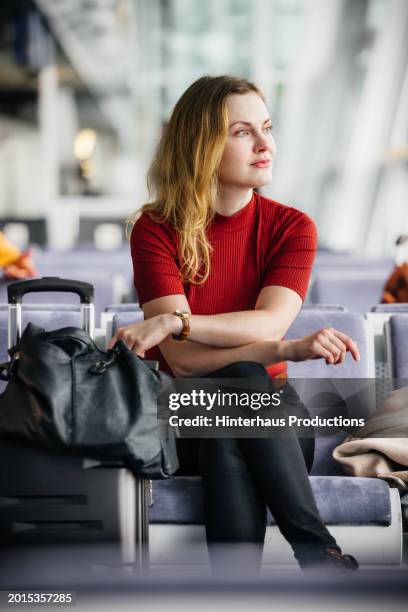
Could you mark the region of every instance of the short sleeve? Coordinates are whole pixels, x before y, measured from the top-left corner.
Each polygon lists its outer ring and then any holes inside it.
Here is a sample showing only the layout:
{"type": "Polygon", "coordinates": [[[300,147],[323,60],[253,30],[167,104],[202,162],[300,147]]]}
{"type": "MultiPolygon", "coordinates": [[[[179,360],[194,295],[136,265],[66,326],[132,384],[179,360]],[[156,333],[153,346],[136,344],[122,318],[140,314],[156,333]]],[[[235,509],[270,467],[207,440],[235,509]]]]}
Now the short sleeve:
{"type": "Polygon", "coordinates": [[[130,240],[134,277],[134,283],[140,304],[168,295],[179,294],[185,294],[177,263],[177,250],[175,232],[170,231],[166,224],[158,223],[150,219],[147,214],[143,213],[133,226],[130,240]]]}
{"type": "Polygon", "coordinates": [[[274,285],[287,287],[297,292],[304,301],[309,284],[312,268],[316,253],[317,245],[317,232],[315,224],[309,216],[297,210],[288,208],[288,217],[285,221],[277,248],[271,248],[266,258],[266,264],[263,278],[262,287],[274,285]]]}

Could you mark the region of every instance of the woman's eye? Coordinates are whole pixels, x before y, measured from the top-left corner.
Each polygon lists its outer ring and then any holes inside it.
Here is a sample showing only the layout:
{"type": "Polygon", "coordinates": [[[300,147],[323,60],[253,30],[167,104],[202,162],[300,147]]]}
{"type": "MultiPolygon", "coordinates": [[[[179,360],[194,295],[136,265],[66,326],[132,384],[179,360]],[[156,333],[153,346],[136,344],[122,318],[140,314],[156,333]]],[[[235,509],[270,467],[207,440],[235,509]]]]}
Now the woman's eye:
{"type": "Polygon", "coordinates": [[[271,126],[266,126],[264,129],[264,131],[268,133],[272,133],[273,129],[274,128],[270,125],[271,126]]]}
{"type": "Polygon", "coordinates": [[[241,136],[249,134],[249,131],[244,129],[239,130],[236,134],[237,136],[241,136]]]}

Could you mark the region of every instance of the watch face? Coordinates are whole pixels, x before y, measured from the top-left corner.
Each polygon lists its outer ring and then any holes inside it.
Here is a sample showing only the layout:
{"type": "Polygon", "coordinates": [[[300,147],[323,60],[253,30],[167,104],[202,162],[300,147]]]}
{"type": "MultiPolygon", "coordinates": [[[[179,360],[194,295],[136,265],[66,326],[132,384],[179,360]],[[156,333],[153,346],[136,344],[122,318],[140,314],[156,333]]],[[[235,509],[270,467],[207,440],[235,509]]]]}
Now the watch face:
{"type": "Polygon", "coordinates": [[[188,317],[188,313],[184,311],[176,310],[175,313],[176,314],[181,317],[183,318],[187,318],[188,317]]]}

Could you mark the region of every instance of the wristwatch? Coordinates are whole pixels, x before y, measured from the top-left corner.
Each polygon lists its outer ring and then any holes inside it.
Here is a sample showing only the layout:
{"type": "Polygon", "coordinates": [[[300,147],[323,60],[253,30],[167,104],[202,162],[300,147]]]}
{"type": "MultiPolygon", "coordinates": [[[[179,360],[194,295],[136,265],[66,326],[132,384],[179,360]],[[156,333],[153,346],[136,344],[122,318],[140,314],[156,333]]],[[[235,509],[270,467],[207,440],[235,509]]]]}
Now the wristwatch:
{"type": "Polygon", "coordinates": [[[190,324],[189,313],[186,311],[175,310],[172,314],[178,317],[182,320],[183,326],[179,335],[172,334],[173,339],[181,341],[186,339],[190,332],[190,324]]]}

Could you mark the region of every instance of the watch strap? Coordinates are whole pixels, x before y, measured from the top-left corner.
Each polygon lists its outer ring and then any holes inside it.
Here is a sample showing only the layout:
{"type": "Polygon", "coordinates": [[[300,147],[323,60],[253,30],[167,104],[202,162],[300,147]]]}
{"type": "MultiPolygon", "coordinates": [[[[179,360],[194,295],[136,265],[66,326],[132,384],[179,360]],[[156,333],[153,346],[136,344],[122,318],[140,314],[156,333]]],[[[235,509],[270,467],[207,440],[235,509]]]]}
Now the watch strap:
{"type": "Polygon", "coordinates": [[[182,320],[183,326],[181,331],[179,335],[174,334],[172,335],[173,339],[177,340],[182,341],[186,339],[190,333],[190,324],[189,313],[186,311],[175,310],[172,314],[179,317],[182,320]]]}

